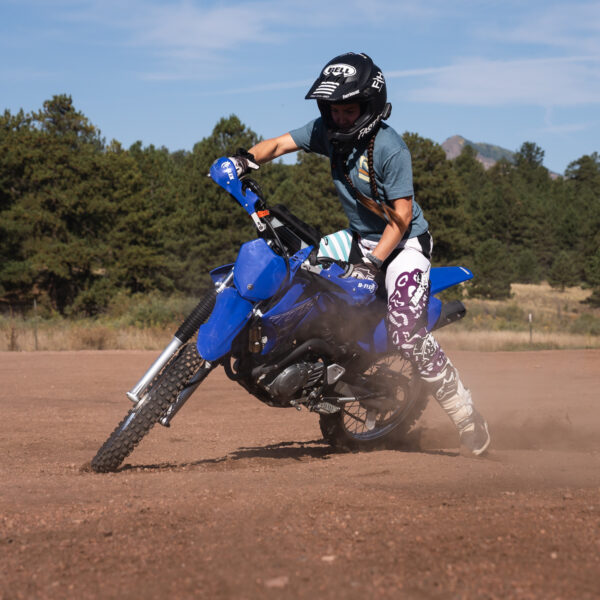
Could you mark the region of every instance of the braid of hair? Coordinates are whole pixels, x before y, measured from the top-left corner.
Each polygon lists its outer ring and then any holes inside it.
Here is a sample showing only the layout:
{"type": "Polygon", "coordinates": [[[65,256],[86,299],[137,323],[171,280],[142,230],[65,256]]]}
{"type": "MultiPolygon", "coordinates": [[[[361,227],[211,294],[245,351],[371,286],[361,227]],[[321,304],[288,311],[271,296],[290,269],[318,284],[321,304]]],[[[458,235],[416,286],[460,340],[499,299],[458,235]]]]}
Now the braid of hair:
{"type": "Polygon", "coordinates": [[[375,177],[374,166],[374,160],[373,158],[374,152],[375,134],[370,139],[367,150],[369,181],[371,192],[371,196],[375,201],[379,200],[379,196],[375,177]]]}

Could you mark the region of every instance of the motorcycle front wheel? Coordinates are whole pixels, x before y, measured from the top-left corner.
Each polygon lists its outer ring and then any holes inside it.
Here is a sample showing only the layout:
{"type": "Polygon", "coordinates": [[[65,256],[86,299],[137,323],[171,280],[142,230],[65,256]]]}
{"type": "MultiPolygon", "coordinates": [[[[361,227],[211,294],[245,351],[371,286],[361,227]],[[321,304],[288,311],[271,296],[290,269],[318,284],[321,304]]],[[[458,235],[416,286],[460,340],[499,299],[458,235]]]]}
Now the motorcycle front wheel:
{"type": "Polygon", "coordinates": [[[98,451],[91,463],[92,469],[96,472],[103,473],[115,471],[149,431],[166,413],[169,407],[177,398],[179,394],[201,367],[203,362],[197,352],[195,344],[190,343],[181,347],[179,351],[152,383],[140,401],[132,408],[98,451]]]}
{"type": "Polygon", "coordinates": [[[325,440],[335,448],[354,451],[399,446],[413,429],[427,405],[428,397],[424,383],[410,362],[405,359],[397,352],[390,352],[372,363],[358,378],[361,387],[366,387],[374,396],[373,400],[355,400],[342,404],[341,410],[335,414],[320,415],[320,428],[325,440]]]}

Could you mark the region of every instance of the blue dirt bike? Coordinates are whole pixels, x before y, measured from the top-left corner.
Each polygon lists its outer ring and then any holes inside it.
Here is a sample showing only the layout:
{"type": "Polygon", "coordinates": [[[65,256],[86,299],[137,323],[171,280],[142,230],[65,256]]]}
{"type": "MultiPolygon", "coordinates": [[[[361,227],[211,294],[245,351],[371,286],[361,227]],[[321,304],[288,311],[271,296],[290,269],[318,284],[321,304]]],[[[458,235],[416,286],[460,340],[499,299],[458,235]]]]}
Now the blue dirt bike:
{"type": "MultiPolygon", "coordinates": [[[[318,414],[323,438],[335,448],[359,450],[401,442],[422,414],[428,399],[425,386],[413,367],[388,341],[386,322],[386,303],[375,282],[348,277],[347,263],[317,257],[321,234],[280,205],[268,208],[256,182],[248,178],[239,179],[229,158],[220,158],[210,168],[210,177],[233,197],[251,216],[259,237],[242,245],[234,264],[221,266],[210,273],[215,285],[180,326],[175,337],[134,388],[127,394],[134,406],[102,446],[90,464],[97,473],[114,471],[157,422],[168,427],[176,413],[212,370],[221,365],[228,376],[266,404],[276,407],[303,407],[318,414]],[[197,330],[197,343],[189,342],[197,330]]],[[[430,270],[430,294],[427,329],[435,330],[463,317],[466,310],[459,300],[443,304],[434,294],[473,277],[471,272],[463,267],[438,267],[430,270]]]]}

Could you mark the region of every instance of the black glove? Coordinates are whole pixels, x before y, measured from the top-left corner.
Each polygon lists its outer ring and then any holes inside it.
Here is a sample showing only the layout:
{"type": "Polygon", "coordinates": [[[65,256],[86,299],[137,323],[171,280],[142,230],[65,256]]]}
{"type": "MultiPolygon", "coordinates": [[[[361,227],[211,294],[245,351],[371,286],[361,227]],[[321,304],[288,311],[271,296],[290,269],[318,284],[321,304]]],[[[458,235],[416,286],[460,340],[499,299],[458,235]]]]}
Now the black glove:
{"type": "Polygon", "coordinates": [[[341,277],[346,278],[353,278],[363,280],[371,280],[376,281],[380,278],[381,272],[378,266],[367,257],[363,257],[362,262],[360,263],[350,265],[346,273],[341,277]]]}
{"type": "Polygon", "coordinates": [[[251,169],[257,170],[259,166],[255,159],[254,155],[245,150],[240,148],[235,155],[228,157],[235,167],[239,179],[251,171],[251,169]]]}

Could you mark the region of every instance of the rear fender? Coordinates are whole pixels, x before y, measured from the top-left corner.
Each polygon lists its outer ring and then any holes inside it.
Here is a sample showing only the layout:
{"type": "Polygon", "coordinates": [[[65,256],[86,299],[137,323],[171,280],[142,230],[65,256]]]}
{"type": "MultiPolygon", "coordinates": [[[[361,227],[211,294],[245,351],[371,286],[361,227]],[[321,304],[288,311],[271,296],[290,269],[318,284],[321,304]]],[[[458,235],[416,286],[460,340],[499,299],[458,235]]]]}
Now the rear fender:
{"type": "Polygon", "coordinates": [[[456,266],[449,266],[447,267],[433,267],[430,271],[430,279],[431,285],[430,294],[433,295],[438,293],[443,290],[473,278],[473,273],[464,267],[456,266]]]}
{"type": "Polygon", "coordinates": [[[427,328],[429,332],[435,328],[440,326],[438,322],[442,314],[442,310],[443,302],[433,295],[448,288],[473,278],[473,273],[464,267],[458,266],[449,266],[447,267],[433,267],[430,272],[430,284],[431,284],[427,318],[427,328]]]}
{"type": "Polygon", "coordinates": [[[242,329],[252,314],[253,304],[241,297],[235,287],[228,287],[218,294],[215,306],[209,318],[199,329],[197,343],[198,354],[205,360],[214,361],[219,359],[230,351],[233,340],[242,329]]]}

